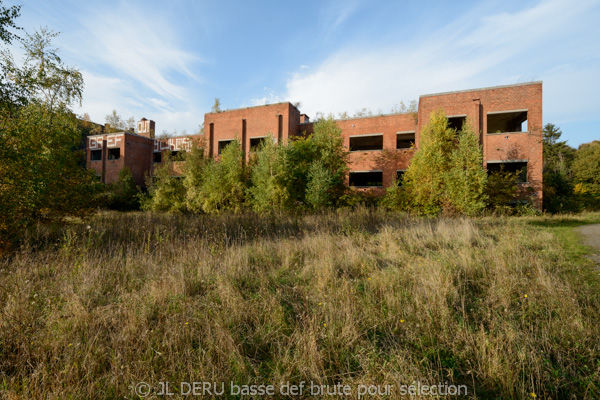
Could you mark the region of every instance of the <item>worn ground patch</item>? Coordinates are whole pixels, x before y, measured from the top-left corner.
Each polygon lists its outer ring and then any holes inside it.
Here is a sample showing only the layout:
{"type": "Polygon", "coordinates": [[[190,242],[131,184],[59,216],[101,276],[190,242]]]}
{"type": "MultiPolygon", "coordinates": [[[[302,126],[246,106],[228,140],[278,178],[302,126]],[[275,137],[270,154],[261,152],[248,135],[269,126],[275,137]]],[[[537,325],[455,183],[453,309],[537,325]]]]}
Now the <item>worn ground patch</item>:
{"type": "Polygon", "coordinates": [[[593,248],[596,250],[596,253],[591,255],[591,258],[596,262],[600,264],[600,224],[593,224],[576,228],[577,232],[582,235],[584,244],[593,248]]]}

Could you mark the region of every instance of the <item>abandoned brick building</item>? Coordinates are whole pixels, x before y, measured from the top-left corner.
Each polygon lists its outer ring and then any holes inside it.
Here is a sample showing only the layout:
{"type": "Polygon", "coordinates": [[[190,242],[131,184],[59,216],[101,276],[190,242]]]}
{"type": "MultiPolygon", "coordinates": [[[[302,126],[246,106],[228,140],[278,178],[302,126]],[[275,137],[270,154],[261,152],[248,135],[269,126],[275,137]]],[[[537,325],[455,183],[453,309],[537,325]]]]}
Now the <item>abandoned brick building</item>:
{"type": "MultiPolygon", "coordinates": [[[[489,170],[503,169],[520,172],[520,188],[532,195],[537,206],[541,208],[542,196],[542,81],[425,95],[420,96],[417,113],[394,114],[338,120],[346,146],[350,152],[348,184],[355,187],[387,187],[406,170],[415,150],[419,148],[420,131],[427,122],[431,113],[439,108],[444,110],[452,127],[461,127],[466,118],[480,135],[485,167],[489,170]]],[[[278,143],[285,143],[296,136],[312,132],[313,123],[292,104],[287,102],[204,114],[204,138],[207,156],[216,157],[228,143],[236,138],[241,141],[246,157],[264,139],[271,137],[278,143]]],[[[120,170],[126,166],[130,168],[137,183],[143,186],[145,176],[152,171],[153,166],[165,159],[165,152],[189,151],[193,141],[203,135],[193,135],[160,139],[155,138],[155,121],[143,119],[138,122],[138,133],[126,132],[88,136],[87,163],[105,183],[116,182],[120,170]]]]}

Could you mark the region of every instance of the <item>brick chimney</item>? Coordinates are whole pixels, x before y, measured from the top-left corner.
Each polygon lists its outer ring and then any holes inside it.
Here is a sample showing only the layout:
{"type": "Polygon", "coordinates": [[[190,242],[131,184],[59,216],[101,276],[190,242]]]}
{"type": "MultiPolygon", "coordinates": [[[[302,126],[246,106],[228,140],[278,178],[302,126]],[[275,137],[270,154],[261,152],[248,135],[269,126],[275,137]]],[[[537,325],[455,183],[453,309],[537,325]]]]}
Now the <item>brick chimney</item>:
{"type": "Polygon", "coordinates": [[[146,118],[142,118],[138,123],[138,134],[149,138],[154,139],[155,135],[155,122],[152,120],[147,120],[146,118]]]}

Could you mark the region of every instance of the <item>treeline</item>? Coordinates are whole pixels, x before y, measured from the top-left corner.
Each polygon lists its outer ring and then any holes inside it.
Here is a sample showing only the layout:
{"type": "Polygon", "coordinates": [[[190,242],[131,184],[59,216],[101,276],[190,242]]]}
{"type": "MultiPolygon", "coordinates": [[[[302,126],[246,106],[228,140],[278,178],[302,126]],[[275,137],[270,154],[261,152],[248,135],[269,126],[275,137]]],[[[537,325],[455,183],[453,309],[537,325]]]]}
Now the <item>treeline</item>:
{"type": "Polygon", "coordinates": [[[583,144],[576,150],[560,140],[562,132],[556,125],[550,123],[545,125],[543,133],[543,139],[544,147],[543,151],[544,163],[543,177],[544,181],[544,209],[550,212],[578,212],[583,210],[600,209],[600,141],[596,140],[592,142],[583,144]]]}

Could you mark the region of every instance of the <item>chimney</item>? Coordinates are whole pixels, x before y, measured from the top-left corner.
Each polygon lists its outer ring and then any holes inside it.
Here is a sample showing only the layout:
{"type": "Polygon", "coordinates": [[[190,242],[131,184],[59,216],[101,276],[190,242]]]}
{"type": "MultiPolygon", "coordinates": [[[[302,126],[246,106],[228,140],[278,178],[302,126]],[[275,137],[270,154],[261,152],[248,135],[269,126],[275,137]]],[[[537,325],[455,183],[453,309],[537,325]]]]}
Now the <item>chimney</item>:
{"type": "Polygon", "coordinates": [[[139,135],[147,137],[151,139],[154,139],[155,135],[155,122],[151,120],[147,120],[146,118],[142,118],[138,123],[138,133],[139,135]]]}
{"type": "Polygon", "coordinates": [[[301,124],[305,123],[309,123],[310,122],[309,117],[305,114],[301,114],[300,117],[300,122],[301,124]]]}

